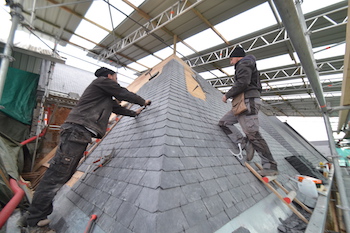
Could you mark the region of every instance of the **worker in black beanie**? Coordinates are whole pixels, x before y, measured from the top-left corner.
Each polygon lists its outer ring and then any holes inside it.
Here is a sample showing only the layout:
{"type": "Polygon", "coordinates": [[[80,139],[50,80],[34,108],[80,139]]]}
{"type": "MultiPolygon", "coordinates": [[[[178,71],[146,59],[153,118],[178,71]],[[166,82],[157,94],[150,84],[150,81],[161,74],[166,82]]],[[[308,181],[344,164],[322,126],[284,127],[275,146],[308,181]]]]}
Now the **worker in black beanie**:
{"type": "Polygon", "coordinates": [[[112,112],[119,115],[134,117],[140,114],[143,108],[140,108],[134,111],[121,106],[118,102],[125,101],[143,106],[150,105],[152,101],[144,99],[138,95],[129,91],[118,84],[116,72],[104,67],[96,70],[95,75],[97,78],[87,87],[76,105],[71,111],[64,124],[61,125],[60,140],[57,150],[54,157],[51,161],[49,167],[36,190],[34,194],[32,202],[28,210],[17,224],[26,226],[29,232],[56,232],[49,228],[49,221],[47,216],[51,214],[53,210],[52,202],[54,197],[58,191],[72,176],[75,172],[78,164],[86,148],[92,137],[101,138],[105,135],[109,119],[112,112]]]}
{"type": "Polygon", "coordinates": [[[242,97],[242,101],[246,106],[246,110],[239,112],[234,108],[222,117],[219,122],[219,125],[237,147],[236,150],[242,155],[244,160],[243,162],[252,160],[255,152],[256,151],[260,157],[263,169],[259,171],[262,176],[272,176],[278,174],[277,165],[266,142],[259,131],[259,121],[258,114],[261,104],[260,94],[262,89],[259,74],[256,65],[256,58],[252,55],[247,55],[242,47],[236,46],[230,55],[230,64],[235,66],[234,82],[230,90],[222,96],[222,101],[226,103],[229,98],[235,99],[237,100],[239,96],[242,97]],[[233,125],[239,123],[246,137],[243,137],[242,133],[233,125]],[[245,150],[245,154],[241,153],[245,150]]]}

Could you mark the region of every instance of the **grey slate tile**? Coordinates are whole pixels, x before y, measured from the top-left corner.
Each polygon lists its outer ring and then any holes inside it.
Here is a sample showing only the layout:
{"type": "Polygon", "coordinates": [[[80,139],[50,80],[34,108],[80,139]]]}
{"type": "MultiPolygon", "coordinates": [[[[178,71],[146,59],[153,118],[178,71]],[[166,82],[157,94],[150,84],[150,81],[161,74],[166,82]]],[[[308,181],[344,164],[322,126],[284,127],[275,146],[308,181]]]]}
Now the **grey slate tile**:
{"type": "Polygon", "coordinates": [[[146,211],[142,209],[139,209],[136,214],[135,218],[132,221],[130,225],[130,230],[131,228],[133,232],[145,233],[156,232],[157,216],[157,214],[153,214],[146,211]]]}
{"type": "Polygon", "coordinates": [[[188,170],[180,171],[180,172],[184,179],[186,183],[186,184],[190,184],[199,182],[203,181],[203,179],[198,170],[199,169],[190,169],[192,170],[188,170]]]}
{"type": "Polygon", "coordinates": [[[111,217],[115,217],[116,214],[119,208],[123,201],[118,198],[111,196],[105,201],[103,208],[104,213],[108,214],[111,217]]]}
{"type": "Polygon", "coordinates": [[[192,184],[191,184],[181,187],[183,192],[185,196],[188,201],[189,202],[193,202],[201,199],[205,197],[206,195],[205,191],[199,183],[194,183],[192,184]]]}
{"type": "Polygon", "coordinates": [[[225,191],[219,194],[219,195],[225,204],[227,208],[231,208],[230,207],[234,206],[235,202],[235,200],[232,195],[231,192],[227,191],[225,191]]]}
{"type": "Polygon", "coordinates": [[[147,171],[143,177],[140,182],[140,185],[154,189],[160,187],[161,183],[161,171],[147,171]]]}
{"type": "MultiPolygon", "coordinates": [[[[198,170],[201,175],[203,178],[203,180],[208,180],[217,178],[217,176],[213,169],[210,167],[202,167],[204,168],[199,168],[198,170]]],[[[200,162],[200,159],[199,160],[200,162]]]]}
{"type": "Polygon", "coordinates": [[[184,214],[190,227],[192,227],[196,225],[200,222],[206,221],[210,216],[210,215],[207,209],[202,200],[197,200],[197,201],[190,203],[181,207],[182,211],[184,214]]]}
{"type": "Polygon", "coordinates": [[[224,225],[230,221],[229,217],[228,216],[225,212],[226,211],[223,211],[217,215],[214,216],[208,219],[209,223],[210,222],[214,229],[218,229],[222,227],[224,225]]]}
{"type": "Polygon", "coordinates": [[[173,171],[169,172],[163,171],[161,174],[160,186],[162,189],[166,189],[171,188],[182,186],[186,184],[185,180],[179,172],[175,172],[173,171]]]}
{"type": "Polygon", "coordinates": [[[157,224],[157,231],[155,232],[161,232],[174,233],[181,232],[189,227],[187,221],[180,208],[176,208],[159,214],[158,217],[158,222],[161,223],[168,223],[166,224],[157,224]]]}
{"type": "Polygon", "coordinates": [[[128,184],[122,193],[120,197],[122,200],[130,203],[134,203],[138,197],[142,189],[142,187],[137,185],[132,184],[128,184]]]}
{"type": "Polygon", "coordinates": [[[211,196],[203,198],[203,202],[206,207],[208,210],[211,216],[214,216],[220,213],[221,212],[223,212],[226,207],[225,208],[225,204],[220,197],[221,196],[216,195],[212,195],[214,196],[211,196]]]}
{"type": "Polygon", "coordinates": [[[162,169],[165,171],[179,171],[184,169],[184,165],[183,165],[181,160],[177,157],[178,158],[172,158],[164,157],[162,169]]]}
{"type": "Polygon", "coordinates": [[[164,212],[168,210],[176,208],[183,205],[186,205],[188,202],[181,188],[179,187],[175,188],[174,188],[163,190],[161,190],[160,193],[158,201],[158,209],[160,212],[164,212]]]}
{"type": "Polygon", "coordinates": [[[200,183],[203,188],[205,191],[207,195],[208,196],[212,196],[221,192],[223,191],[221,189],[217,182],[213,179],[214,180],[204,180],[204,181],[200,183]]]}
{"type": "Polygon", "coordinates": [[[123,202],[119,208],[116,215],[116,219],[118,219],[118,222],[124,226],[125,227],[129,227],[130,224],[132,220],[135,216],[138,209],[138,208],[134,206],[134,205],[127,202],[123,202]]]}

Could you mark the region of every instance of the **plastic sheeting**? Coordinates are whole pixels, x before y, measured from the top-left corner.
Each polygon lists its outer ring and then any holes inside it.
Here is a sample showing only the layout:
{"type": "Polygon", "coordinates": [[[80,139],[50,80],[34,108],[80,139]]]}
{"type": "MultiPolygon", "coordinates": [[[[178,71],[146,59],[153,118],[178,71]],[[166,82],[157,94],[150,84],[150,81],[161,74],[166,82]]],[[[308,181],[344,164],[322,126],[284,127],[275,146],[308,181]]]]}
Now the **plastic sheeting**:
{"type": "Polygon", "coordinates": [[[39,79],[39,75],[32,73],[9,67],[5,83],[3,94],[0,103],[0,104],[6,108],[0,110],[15,119],[25,124],[30,125],[32,120],[33,110],[36,105],[36,92],[39,79]]]}
{"type": "Polygon", "coordinates": [[[3,205],[7,203],[13,195],[12,191],[7,185],[8,180],[9,176],[17,180],[19,179],[19,175],[24,163],[23,154],[20,144],[10,139],[6,136],[0,133],[0,167],[1,171],[0,182],[0,203],[3,205]]]}

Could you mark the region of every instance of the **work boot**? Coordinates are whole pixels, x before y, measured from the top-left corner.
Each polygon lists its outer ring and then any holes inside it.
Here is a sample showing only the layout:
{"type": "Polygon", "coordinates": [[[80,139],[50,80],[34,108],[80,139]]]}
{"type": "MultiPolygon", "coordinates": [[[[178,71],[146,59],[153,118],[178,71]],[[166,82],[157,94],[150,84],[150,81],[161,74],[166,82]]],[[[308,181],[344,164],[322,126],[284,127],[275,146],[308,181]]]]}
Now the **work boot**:
{"type": "MultiPolygon", "coordinates": [[[[270,164],[269,168],[266,168],[266,167],[261,170],[258,171],[259,174],[264,177],[265,176],[275,176],[279,174],[279,172],[277,168],[277,165],[275,164],[270,164]]],[[[268,167],[268,164],[265,164],[265,166],[267,165],[268,167]]]]}
{"type": "Polygon", "coordinates": [[[17,222],[17,226],[22,227],[26,227],[27,225],[27,217],[29,216],[29,212],[26,211],[18,220],[17,222]]]}
{"type": "Polygon", "coordinates": [[[50,228],[48,227],[50,226],[45,226],[41,227],[37,226],[32,227],[28,226],[27,228],[26,226],[25,233],[56,233],[56,231],[50,228]]]}
{"type": "Polygon", "coordinates": [[[258,172],[261,176],[265,177],[266,176],[275,176],[279,174],[279,171],[278,170],[266,169],[262,169],[264,170],[259,170],[258,172]]]}
{"type": "Polygon", "coordinates": [[[253,159],[255,150],[254,149],[252,144],[249,140],[248,138],[244,138],[245,144],[244,149],[246,152],[246,159],[247,161],[251,161],[253,159]]]}
{"type": "Polygon", "coordinates": [[[44,220],[40,220],[37,224],[37,226],[41,227],[49,225],[49,223],[52,221],[48,219],[42,219],[44,220]]]}

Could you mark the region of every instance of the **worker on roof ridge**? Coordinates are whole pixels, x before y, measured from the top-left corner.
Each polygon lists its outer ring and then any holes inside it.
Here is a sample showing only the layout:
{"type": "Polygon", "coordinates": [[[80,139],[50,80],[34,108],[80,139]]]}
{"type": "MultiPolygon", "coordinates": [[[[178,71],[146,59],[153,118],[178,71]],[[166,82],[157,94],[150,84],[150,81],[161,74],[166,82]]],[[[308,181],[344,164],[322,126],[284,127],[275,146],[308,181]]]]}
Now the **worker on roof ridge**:
{"type": "MultiPolygon", "coordinates": [[[[235,66],[235,73],[233,86],[231,88],[227,93],[222,96],[222,101],[226,103],[228,98],[234,98],[233,103],[236,102],[238,96],[243,93],[241,104],[246,105],[242,112],[240,112],[235,107],[221,118],[219,122],[219,125],[228,136],[232,142],[246,151],[246,160],[248,161],[252,160],[255,150],[258,154],[260,156],[263,169],[259,171],[262,176],[272,176],[278,174],[277,165],[266,142],[259,131],[259,125],[258,114],[261,104],[260,94],[262,89],[259,74],[256,65],[256,58],[252,55],[247,55],[242,47],[237,46],[230,55],[230,64],[235,66]],[[238,129],[233,124],[239,123],[246,136],[245,138],[238,129]]],[[[239,106],[239,102],[238,104],[234,106],[239,106]]]]}
{"type": "Polygon", "coordinates": [[[60,141],[55,155],[51,162],[50,166],[46,172],[34,194],[32,202],[26,213],[19,221],[18,225],[27,226],[30,232],[55,232],[49,229],[48,225],[50,221],[47,218],[53,211],[52,201],[59,189],[72,177],[85,150],[92,137],[101,138],[105,135],[109,119],[112,112],[121,115],[134,117],[140,114],[143,108],[140,108],[134,111],[121,106],[117,100],[122,101],[126,101],[143,106],[151,105],[151,100],[146,100],[134,93],[129,91],[118,84],[116,72],[104,67],[96,69],[95,76],[97,77],[85,90],[77,104],[71,111],[65,122],[61,127],[60,137],[60,141]]]}

